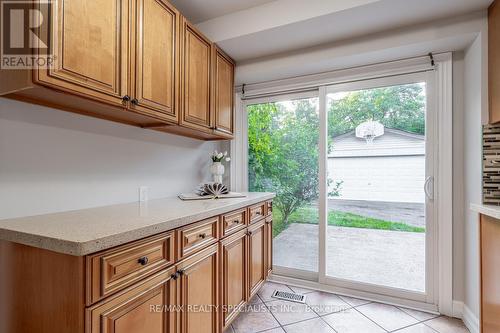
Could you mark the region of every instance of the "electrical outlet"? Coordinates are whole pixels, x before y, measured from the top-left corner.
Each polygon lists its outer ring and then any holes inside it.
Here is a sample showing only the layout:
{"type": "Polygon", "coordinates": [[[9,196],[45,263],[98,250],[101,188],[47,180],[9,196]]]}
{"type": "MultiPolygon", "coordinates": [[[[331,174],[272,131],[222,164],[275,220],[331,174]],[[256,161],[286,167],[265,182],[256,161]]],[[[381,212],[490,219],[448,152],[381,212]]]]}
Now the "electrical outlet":
{"type": "Polygon", "coordinates": [[[141,186],[139,189],[139,201],[142,202],[148,201],[148,192],[149,188],[145,186],[141,186]]]}

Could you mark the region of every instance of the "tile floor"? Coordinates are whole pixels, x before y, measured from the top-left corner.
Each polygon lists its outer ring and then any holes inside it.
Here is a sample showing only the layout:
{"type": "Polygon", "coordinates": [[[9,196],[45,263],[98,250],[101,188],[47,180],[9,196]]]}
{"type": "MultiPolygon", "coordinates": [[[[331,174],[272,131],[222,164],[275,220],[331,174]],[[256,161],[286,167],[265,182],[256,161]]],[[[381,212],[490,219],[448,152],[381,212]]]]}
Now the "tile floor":
{"type": "Polygon", "coordinates": [[[469,332],[460,320],[409,309],[348,297],[281,284],[267,282],[249,303],[245,312],[240,314],[225,333],[343,333],[384,333],[388,332],[409,333],[465,333],[469,332]],[[273,299],[271,296],[274,290],[292,291],[306,294],[306,305],[273,299]]]}

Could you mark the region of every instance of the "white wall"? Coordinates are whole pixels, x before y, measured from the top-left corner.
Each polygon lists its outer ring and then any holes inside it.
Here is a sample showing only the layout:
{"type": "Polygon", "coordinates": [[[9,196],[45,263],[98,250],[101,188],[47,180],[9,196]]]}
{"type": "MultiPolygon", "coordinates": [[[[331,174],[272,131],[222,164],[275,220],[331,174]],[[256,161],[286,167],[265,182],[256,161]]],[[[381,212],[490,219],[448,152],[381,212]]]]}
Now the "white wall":
{"type": "Polygon", "coordinates": [[[487,72],[486,68],[487,36],[481,33],[475,41],[465,52],[464,62],[465,66],[464,77],[464,121],[466,125],[464,129],[464,209],[465,223],[464,236],[465,274],[464,278],[465,290],[464,300],[466,311],[470,311],[475,317],[479,318],[479,271],[478,214],[470,210],[470,203],[480,203],[482,199],[482,132],[481,121],[487,112],[487,72]]]}
{"type": "Polygon", "coordinates": [[[0,219],[137,201],[139,186],[148,186],[150,199],[176,195],[181,192],[192,191],[199,182],[210,179],[207,170],[209,163],[208,153],[214,149],[228,148],[226,143],[205,142],[119,124],[24,103],[0,98],[0,219]]]}
{"type": "Polygon", "coordinates": [[[455,52],[453,55],[453,241],[453,272],[454,276],[453,287],[453,297],[455,301],[463,302],[465,297],[464,286],[464,213],[464,128],[464,52],[455,52]]]}

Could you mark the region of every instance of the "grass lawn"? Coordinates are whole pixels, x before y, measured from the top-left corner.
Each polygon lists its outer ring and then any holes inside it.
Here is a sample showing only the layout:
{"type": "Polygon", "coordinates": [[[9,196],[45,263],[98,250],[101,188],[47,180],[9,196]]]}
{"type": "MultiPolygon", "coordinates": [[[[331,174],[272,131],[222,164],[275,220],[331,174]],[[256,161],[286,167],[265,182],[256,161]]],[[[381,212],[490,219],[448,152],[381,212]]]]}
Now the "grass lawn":
{"type": "MultiPolygon", "coordinates": [[[[403,223],[394,222],[377,219],[338,211],[329,211],[328,216],[328,225],[335,226],[372,229],[389,230],[397,231],[416,232],[421,233],[425,232],[425,228],[421,227],[417,227],[403,223]]],[[[299,209],[290,216],[289,223],[295,223],[318,224],[319,218],[318,210],[316,208],[308,207],[304,207],[299,209]]],[[[283,224],[281,212],[277,208],[273,212],[273,238],[283,231],[287,227],[283,224]]]]}

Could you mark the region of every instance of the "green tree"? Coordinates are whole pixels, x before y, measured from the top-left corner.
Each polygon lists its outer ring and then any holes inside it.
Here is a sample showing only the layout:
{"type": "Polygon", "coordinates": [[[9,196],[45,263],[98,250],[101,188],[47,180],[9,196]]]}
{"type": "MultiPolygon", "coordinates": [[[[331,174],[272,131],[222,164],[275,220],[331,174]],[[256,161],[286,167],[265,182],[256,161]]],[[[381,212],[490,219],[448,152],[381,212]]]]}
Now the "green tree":
{"type": "Polygon", "coordinates": [[[249,187],[251,191],[272,191],[276,193],[275,206],[283,214],[283,223],[288,225],[288,219],[290,215],[303,205],[318,198],[318,156],[319,122],[317,107],[313,100],[307,100],[292,101],[292,107],[287,107],[279,103],[273,103],[253,105],[248,107],[249,139],[249,187]]]}
{"type": "Polygon", "coordinates": [[[329,106],[328,123],[329,136],[332,138],[338,135],[343,134],[355,129],[360,123],[370,120],[378,121],[386,127],[424,135],[425,131],[425,105],[426,101],[424,91],[424,86],[421,84],[409,84],[403,85],[356,91],[350,92],[339,98],[334,98],[329,106]]]}

